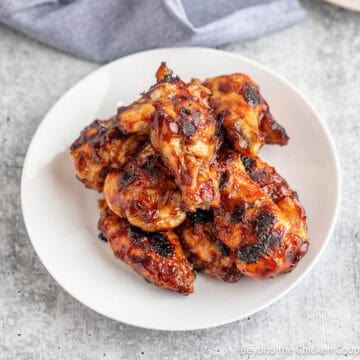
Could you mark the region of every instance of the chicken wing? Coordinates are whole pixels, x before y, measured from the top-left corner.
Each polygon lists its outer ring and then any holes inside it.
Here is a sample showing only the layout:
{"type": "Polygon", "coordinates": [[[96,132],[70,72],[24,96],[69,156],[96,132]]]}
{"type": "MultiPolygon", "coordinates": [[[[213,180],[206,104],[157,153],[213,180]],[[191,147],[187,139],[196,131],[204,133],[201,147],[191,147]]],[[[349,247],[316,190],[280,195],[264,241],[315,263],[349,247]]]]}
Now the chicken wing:
{"type": "Polygon", "coordinates": [[[98,191],[102,191],[105,178],[110,168],[120,168],[128,162],[131,155],[133,155],[138,148],[146,139],[143,135],[137,134],[130,136],[125,136],[118,128],[114,118],[104,121],[96,120],[84,129],[79,136],[70,147],[70,151],[73,161],[77,178],[87,187],[98,191]]]}
{"type": "Polygon", "coordinates": [[[177,235],[173,231],[148,233],[130,225],[126,219],[123,219],[114,214],[110,209],[106,208],[102,210],[98,226],[101,233],[109,242],[114,254],[147,280],[154,285],[186,295],[193,293],[195,276],[191,266],[187,260],[180,245],[180,241],[177,235]]]}
{"type": "MultiPolygon", "coordinates": [[[[183,200],[190,211],[200,208],[204,209],[219,206],[218,173],[211,165],[214,158],[217,145],[216,134],[217,126],[216,121],[207,103],[206,99],[191,95],[183,82],[179,79],[166,75],[161,81],[160,86],[152,94],[156,110],[150,133],[151,142],[154,147],[161,155],[166,165],[171,171],[182,193],[183,200]]],[[[170,73],[162,69],[162,73],[170,73]]]]}
{"type": "Polygon", "coordinates": [[[140,227],[143,231],[156,231],[172,229],[178,226],[185,220],[186,214],[182,209],[182,204],[181,193],[175,183],[173,178],[169,175],[160,157],[154,150],[150,143],[139,152],[137,159],[130,163],[121,170],[112,170],[106,177],[104,188],[104,193],[107,204],[112,211],[119,216],[125,216],[132,225],[140,227]]]}
{"type": "Polygon", "coordinates": [[[189,210],[193,211],[197,208],[206,208],[219,206],[218,177],[216,170],[210,166],[219,143],[217,135],[217,123],[207,102],[210,92],[207,88],[202,85],[199,80],[194,79],[188,84],[173,76],[173,72],[163,62],[156,73],[157,83],[136,102],[125,108],[118,109],[117,122],[120,129],[126,133],[145,133],[149,132],[152,145],[161,155],[167,167],[169,167],[182,193],[183,200],[189,210]]]}
{"type": "Polygon", "coordinates": [[[214,211],[214,232],[218,239],[225,243],[230,249],[239,270],[245,275],[260,279],[273,277],[280,273],[292,270],[308,248],[308,241],[305,233],[299,230],[289,216],[289,212],[284,212],[261,187],[256,184],[246,172],[239,154],[228,149],[219,156],[219,169],[222,174],[222,180],[220,185],[222,206],[214,211]]]}
{"type": "Polygon", "coordinates": [[[215,238],[212,231],[213,225],[213,210],[198,210],[193,213],[188,213],[187,219],[178,230],[181,235],[184,250],[188,257],[188,259],[193,266],[195,270],[203,272],[215,278],[228,282],[237,282],[242,276],[241,272],[237,269],[236,263],[230,255],[230,249],[223,243],[215,238]]]}
{"type": "Polygon", "coordinates": [[[287,217],[292,227],[292,232],[298,234],[304,241],[304,249],[308,246],[306,218],[305,212],[299,201],[297,193],[291,189],[286,180],[282,176],[277,173],[276,169],[257,157],[249,158],[251,157],[241,156],[242,161],[246,171],[251,178],[263,191],[269,195],[274,202],[287,217]]]}
{"type": "Polygon", "coordinates": [[[273,144],[286,145],[289,139],[284,128],[276,122],[270,112],[268,105],[261,95],[258,86],[248,75],[237,73],[236,74],[219,76],[207,79],[204,83],[212,92],[210,99],[210,106],[213,108],[219,122],[222,123],[228,137],[232,143],[235,149],[245,155],[256,155],[264,143],[273,144]]]}

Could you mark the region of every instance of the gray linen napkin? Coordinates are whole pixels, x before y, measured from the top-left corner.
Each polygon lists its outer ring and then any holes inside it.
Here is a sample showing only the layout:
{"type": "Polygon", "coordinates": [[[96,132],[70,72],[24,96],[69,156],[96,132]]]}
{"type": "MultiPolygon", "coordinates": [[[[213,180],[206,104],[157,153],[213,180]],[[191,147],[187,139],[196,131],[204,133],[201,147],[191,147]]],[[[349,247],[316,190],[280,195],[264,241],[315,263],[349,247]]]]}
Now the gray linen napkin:
{"type": "Polygon", "coordinates": [[[165,46],[181,46],[190,45],[213,46],[251,38],[291,25],[303,19],[305,15],[297,0],[0,0],[0,21],[44,43],[77,56],[100,62],[106,62],[126,54],[146,49],[165,46]]]}

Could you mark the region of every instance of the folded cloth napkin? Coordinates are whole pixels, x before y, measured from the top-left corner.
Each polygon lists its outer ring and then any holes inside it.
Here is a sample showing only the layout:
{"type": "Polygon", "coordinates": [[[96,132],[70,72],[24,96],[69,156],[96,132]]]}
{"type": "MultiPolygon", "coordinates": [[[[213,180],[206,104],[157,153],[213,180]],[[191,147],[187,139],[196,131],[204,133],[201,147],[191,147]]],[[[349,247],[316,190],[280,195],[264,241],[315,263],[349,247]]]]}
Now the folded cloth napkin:
{"type": "Polygon", "coordinates": [[[100,62],[106,62],[126,54],[146,49],[165,46],[180,46],[191,45],[214,46],[255,37],[293,24],[303,19],[305,14],[297,0],[105,0],[0,0],[0,21],[44,43],[80,57],[100,62]]]}

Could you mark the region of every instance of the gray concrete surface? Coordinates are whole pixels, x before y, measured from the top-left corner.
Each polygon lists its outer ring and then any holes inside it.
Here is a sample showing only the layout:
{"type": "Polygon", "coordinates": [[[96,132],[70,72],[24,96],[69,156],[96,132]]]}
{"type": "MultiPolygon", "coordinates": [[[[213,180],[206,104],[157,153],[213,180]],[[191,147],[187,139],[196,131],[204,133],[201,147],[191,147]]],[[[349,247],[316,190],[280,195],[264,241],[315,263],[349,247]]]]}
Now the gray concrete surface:
{"type": "MultiPolygon", "coordinates": [[[[307,95],[326,120],[335,140],[340,157],[343,174],[343,195],[342,210],[331,242],[318,264],[300,285],[280,301],[263,311],[241,321],[209,330],[175,333],[144,330],[119,323],[103,317],[81,305],[56,284],[44,268],[35,254],[25,230],[20,207],[20,176],[26,149],[36,128],[48,110],[61,94],[78,80],[98,66],[66,55],[39,44],[4,27],[0,27],[0,296],[0,359],[203,359],[227,359],[254,358],[250,355],[242,355],[242,347],[259,349],[268,347],[293,348],[304,346],[334,350],[339,347],[353,349],[360,346],[360,215],[359,165],[360,160],[360,15],[337,8],[319,1],[302,1],[310,13],[307,21],[286,30],[244,43],[225,46],[227,50],[245,55],[267,65],[287,78],[307,95]]],[[[317,354],[308,357],[313,359],[336,358],[336,354],[324,356],[317,354]]],[[[290,358],[279,353],[265,358],[290,358]]]]}

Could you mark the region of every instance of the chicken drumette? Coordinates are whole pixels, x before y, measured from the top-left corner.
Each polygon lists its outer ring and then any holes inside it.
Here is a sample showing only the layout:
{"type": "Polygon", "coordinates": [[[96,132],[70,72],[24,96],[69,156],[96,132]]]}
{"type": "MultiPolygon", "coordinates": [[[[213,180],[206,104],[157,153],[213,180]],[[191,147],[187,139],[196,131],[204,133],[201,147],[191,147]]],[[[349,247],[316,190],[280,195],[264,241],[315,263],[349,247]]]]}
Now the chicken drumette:
{"type": "Polygon", "coordinates": [[[288,141],[288,137],[284,128],[276,122],[270,112],[268,105],[261,95],[258,86],[248,75],[237,73],[236,74],[219,76],[207,79],[204,83],[212,92],[209,103],[212,108],[213,108],[219,122],[222,123],[228,137],[232,143],[235,149],[245,155],[256,155],[261,147],[264,143],[273,144],[286,145],[288,141]]]}
{"type": "Polygon", "coordinates": [[[180,241],[177,235],[173,231],[161,232],[145,232],[136,227],[132,226],[126,219],[118,217],[108,207],[102,210],[98,226],[102,234],[109,242],[114,254],[151,283],[160,287],[186,295],[193,292],[195,276],[191,266],[187,260],[180,245],[180,241]]]}
{"type": "Polygon", "coordinates": [[[110,209],[119,216],[125,216],[131,224],[139,227],[145,231],[155,231],[171,229],[177,227],[185,220],[186,214],[182,209],[182,204],[181,193],[173,179],[169,174],[158,153],[155,152],[150,143],[141,150],[136,159],[131,162],[121,170],[112,170],[107,176],[105,181],[104,190],[105,199],[110,209]]]}

